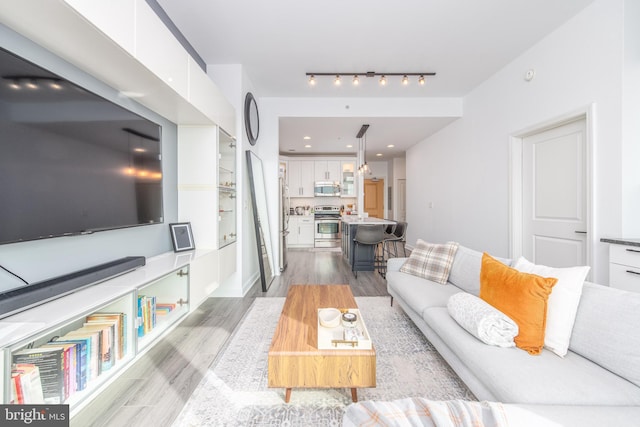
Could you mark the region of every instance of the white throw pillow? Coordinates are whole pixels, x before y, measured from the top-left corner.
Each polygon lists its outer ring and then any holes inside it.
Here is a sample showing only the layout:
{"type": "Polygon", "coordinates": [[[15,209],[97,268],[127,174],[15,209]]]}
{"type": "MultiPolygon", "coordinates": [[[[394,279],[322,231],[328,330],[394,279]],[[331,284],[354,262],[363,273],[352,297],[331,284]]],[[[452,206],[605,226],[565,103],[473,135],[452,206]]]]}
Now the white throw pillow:
{"type": "Polygon", "coordinates": [[[510,318],[480,298],[465,292],[461,292],[451,296],[448,301],[447,306],[449,313],[454,320],[468,332],[486,344],[502,347],[515,347],[514,338],[518,335],[519,329],[517,324],[510,318]]]}
{"type": "Polygon", "coordinates": [[[548,300],[547,316],[544,342],[544,346],[561,357],[566,355],[569,345],[584,281],[590,269],[589,265],[563,268],[557,268],[534,264],[520,256],[513,267],[522,272],[535,274],[540,276],[557,278],[558,282],[553,288],[548,300]]]}

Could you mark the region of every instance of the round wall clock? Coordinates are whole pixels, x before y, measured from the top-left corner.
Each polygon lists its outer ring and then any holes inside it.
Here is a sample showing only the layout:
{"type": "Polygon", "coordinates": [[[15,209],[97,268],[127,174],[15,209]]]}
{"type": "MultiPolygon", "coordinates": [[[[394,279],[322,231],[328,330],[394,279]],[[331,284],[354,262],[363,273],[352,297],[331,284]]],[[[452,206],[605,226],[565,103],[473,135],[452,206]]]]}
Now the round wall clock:
{"type": "Polygon", "coordinates": [[[248,139],[251,145],[255,145],[259,135],[259,117],[257,104],[255,99],[252,93],[248,92],[245,97],[244,110],[244,114],[245,128],[248,139]]]}

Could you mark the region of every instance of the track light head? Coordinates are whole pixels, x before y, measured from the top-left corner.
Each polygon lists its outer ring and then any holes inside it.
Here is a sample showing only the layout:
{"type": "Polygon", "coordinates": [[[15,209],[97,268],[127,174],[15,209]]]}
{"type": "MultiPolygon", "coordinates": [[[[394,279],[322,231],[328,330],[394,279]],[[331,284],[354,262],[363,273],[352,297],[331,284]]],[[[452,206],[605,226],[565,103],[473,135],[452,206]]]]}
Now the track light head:
{"type": "Polygon", "coordinates": [[[312,87],[313,86],[316,84],[315,75],[310,75],[309,79],[309,83],[312,87]]]}
{"type": "Polygon", "coordinates": [[[359,83],[359,78],[357,74],[355,76],[354,74],[353,81],[353,85],[358,86],[360,82],[359,83]]]}
{"type": "Polygon", "coordinates": [[[385,75],[382,75],[379,81],[380,85],[385,86],[387,82],[385,75]]]}
{"type": "Polygon", "coordinates": [[[407,75],[406,75],[404,75],[402,79],[402,84],[406,86],[407,84],[408,86],[409,80],[407,75]]]}
{"type": "Polygon", "coordinates": [[[425,80],[423,75],[420,75],[418,81],[419,85],[421,85],[421,86],[425,85],[425,80]]]}
{"type": "Polygon", "coordinates": [[[338,86],[341,84],[341,79],[340,75],[336,75],[334,82],[335,85],[338,86]]]}

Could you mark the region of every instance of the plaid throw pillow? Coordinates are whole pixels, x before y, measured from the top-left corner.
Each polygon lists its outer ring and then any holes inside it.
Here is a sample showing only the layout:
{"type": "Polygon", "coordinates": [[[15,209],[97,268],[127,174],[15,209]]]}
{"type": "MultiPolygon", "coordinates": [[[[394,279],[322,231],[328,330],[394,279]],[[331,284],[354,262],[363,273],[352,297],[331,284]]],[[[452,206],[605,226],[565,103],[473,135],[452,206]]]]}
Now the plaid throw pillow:
{"type": "Polygon", "coordinates": [[[444,244],[434,244],[428,243],[420,239],[418,239],[415,249],[411,253],[410,258],[401,266],[400,271],[406,273],[430,280],[443,285],[447,282],[456,251],[458,247],[458,243],[454,242],[448,242],[444,244]]]}

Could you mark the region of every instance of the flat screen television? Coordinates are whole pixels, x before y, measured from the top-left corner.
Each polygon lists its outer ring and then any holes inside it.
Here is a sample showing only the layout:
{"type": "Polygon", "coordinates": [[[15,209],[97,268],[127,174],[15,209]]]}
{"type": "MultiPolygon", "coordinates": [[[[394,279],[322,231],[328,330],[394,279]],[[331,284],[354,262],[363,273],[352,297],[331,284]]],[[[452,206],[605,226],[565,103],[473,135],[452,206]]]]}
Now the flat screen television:
{"type": "Polygon", "coordinates": [[[0,244],[4,244],[150,224],[163,223],[161,144],[161,126],[8,51],[0,48],[0,244]]]}

